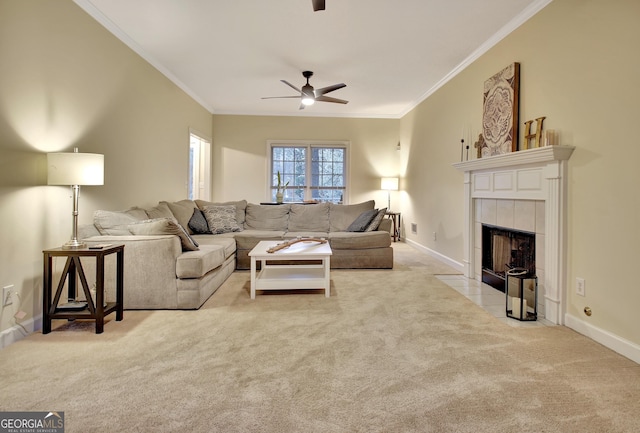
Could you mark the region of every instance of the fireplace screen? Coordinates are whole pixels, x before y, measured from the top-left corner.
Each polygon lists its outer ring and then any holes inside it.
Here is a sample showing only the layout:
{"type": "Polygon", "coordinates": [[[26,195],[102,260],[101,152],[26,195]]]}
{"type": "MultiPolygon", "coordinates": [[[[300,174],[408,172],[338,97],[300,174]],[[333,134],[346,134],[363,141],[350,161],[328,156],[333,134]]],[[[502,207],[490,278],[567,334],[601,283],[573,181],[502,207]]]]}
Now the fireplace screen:
{"type": "Polygon", "coordinates": [[[513,269],[523,270],[523,275],[534,276],[536,267],[535,262],[535,234],[521,231],[487,225],[482,225],[482,281],[504,292],[506,272],[513,269]]]}

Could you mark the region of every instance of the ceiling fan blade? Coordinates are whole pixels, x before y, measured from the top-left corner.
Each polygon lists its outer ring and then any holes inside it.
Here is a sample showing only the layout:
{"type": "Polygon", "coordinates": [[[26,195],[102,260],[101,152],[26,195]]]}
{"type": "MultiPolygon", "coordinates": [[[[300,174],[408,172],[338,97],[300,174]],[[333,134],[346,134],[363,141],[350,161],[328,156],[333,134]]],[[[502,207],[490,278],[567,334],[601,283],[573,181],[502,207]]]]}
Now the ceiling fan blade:
{"type": "Polygon", "coordinates": [[[342,83],[338,84],[337,84],[330,86],[325,87],[314,91],[316,97],[321,96],[327,93],[346,87],[346,84],[342,83]]]}
{"type": "Polygon", "coordinates": [[[270,99],[287,98],[300,98],[300,96],[298,95],[296,96],[287,96],[269,97],[263,97],[260,99],[270,99]]]}
{"type": "Polygon", "coordinates": [[[349,102],[348,101],[341,99],[324,96],[320,96],[315,98],[316,101],[325,102],[330,102],[335,103],[346,104],[349,102]]]}
{"type": "Polygon", "coordinates": [[[325,0],[312,0],[313,7],[314,11],[325,10],[325,0]]]}
{"type": "Polygon", "coordinates": [[[282,82],[295,90],[299,93],[302,93],[302,91],[298,88],[287,81],[285,80],[279,80],[282,82]]]}

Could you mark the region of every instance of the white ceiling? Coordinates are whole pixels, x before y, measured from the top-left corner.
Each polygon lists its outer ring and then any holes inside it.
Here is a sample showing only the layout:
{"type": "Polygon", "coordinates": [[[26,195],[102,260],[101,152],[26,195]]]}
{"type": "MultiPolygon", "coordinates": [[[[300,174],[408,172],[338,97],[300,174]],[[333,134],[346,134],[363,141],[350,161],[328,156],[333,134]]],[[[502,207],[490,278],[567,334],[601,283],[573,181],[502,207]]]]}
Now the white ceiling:
{"type": "Polygon", "coordinates": [[[209,110],[217,114],[238,114],[400,118],[442,84],[552,0],[326,0],[326,11],[313,12],[311,0],[74,0],[77,4],[209,110]],[[295,91],[279,81],[286,80],[299,88],[304,84],[303,69],[315,72],[310,82],[316,89],[343,82],[348,86],[326,95],[351,101],[347,105],[319,102],[300,111],[298,99],[260,99],[266,96],[294,96],[295,91]]]}

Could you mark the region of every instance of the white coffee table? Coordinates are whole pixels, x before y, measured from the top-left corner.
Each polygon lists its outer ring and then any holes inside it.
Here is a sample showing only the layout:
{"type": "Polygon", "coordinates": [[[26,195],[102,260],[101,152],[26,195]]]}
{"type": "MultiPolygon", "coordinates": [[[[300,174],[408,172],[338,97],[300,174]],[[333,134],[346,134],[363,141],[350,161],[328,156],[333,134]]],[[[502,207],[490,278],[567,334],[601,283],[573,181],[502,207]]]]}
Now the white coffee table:
{"type": "Polygon", "coordinates": [[[260,241],[248,254],[251,259],[251,299],[255,299],[256,290],[325,289],[325,297],[330,297],[330,258],[332,251],[328,242],[322,244],[315,242],[299,242],[287,248],[269,254],[266,250],[281,243],[284,241],[260,241]],[[300,262],[295,264],[284,264],[276,262],[283,261],[294,261],[300,262]],[[259,273],[256,272],[257,261],[261,261],[261,269],[259,273]],[[321,261],[321,264],[308,264],[307,261],[321,261]],[[270,263],[266,263],[267,259],[270,263]]]}

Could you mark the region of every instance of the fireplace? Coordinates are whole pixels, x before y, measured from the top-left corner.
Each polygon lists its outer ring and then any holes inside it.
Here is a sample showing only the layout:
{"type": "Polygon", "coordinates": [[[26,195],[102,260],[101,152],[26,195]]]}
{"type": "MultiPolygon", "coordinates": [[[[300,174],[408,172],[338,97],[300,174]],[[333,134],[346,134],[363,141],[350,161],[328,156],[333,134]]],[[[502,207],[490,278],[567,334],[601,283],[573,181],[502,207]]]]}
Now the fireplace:
{"type": "MultiPolygon", "coordinates": [[[[537,244],[538,254],[537,267],[538,287],[543,299],[538,298],[543,305],[544,317],[552,323],[563,324],[566,305],[566,257],[567,173],[567,162],[575,148],[571,146],[556,145],[530,149],[456,163],[452,165],[464,173],[464,190],[463,267],[465,276],[481,280],[481,276],[475,272],[477,267],[479,273],[480,249],[476,248],[481,241],[480,229],[476,230],[478,210],[476,204],[482,202],[496,202],[500,200],[512,200],[524,203],[535,201],[544,202],[543,217],[541,223],[542,231],[535,234],[540,240],[537,244]]],[[[496,218],[483,222],[499,226],[505,226],[496,218]]]]}
{"type": "Polygon", "coordinates": [[[532,276],[536,274],[535,251],[535,233],[515,230],[504,227],[499,227],[486,224],[482,224],[482,281],[499,290],[505,292],[506,273],[510,270],[518,270],[520,275],[532,276]]]}

